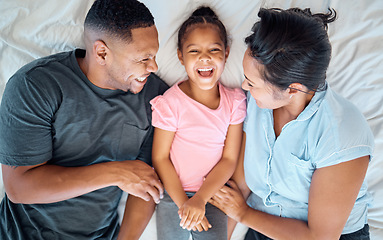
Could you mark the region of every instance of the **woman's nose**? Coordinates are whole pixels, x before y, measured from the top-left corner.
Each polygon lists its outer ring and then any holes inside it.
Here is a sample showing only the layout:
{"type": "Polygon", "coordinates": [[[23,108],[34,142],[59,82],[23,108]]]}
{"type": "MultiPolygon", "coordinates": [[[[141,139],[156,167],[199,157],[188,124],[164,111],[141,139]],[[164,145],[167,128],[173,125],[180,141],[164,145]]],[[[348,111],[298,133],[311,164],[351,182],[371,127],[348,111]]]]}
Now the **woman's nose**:
{"type": "Polygon", "coordinates": [[[249,87],[247,83],[246,84],[246,80],[243,80],[242,85],[241,84],[242,89],[248,91],[249,89],[249,87]]]}

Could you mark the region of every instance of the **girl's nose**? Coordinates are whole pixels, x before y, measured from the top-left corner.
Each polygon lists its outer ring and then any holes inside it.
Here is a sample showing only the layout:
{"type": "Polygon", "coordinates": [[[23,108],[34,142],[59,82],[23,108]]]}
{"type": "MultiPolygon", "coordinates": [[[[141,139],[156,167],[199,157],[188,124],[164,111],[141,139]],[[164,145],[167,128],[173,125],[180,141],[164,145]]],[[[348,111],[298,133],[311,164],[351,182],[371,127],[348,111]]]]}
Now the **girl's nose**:
{"type": "Polygon", "coordinates": [[[199,60],[202,61],[210,61],[211,59],[210,55],[204,53],[202,54],[201,55],[199,60]]]}

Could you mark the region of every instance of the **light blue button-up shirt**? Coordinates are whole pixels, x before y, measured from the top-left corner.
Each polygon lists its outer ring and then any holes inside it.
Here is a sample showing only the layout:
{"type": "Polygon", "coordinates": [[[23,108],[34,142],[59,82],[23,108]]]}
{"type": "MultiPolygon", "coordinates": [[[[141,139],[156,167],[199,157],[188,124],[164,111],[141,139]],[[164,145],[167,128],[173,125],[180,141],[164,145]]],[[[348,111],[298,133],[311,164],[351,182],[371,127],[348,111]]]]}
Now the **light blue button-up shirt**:
{"type": "MultiPolygon", "coordinates": [[[[244,130],[246,134],[246,147],[244,165],[246,181],[252,192],[248,200],[249,205],[254,208],[274,215],[307,221],[309,191],[312,175],[315,169],[333,165],[368,155],[372,156],[374,142],[374,138],[365,118],[354,105],[331,90],[328,86],[326,91],[316,93],[309,104],[297,118],[284,126],[280,135],[276,138],[274,131],[273,116],[273,111],[269,109],[262,109],[258,107],[253,97],[248,93],[248,101],[247,116],[244,123],[244,130]]],[[[343,231],[343,234],[354,232],[362,228],[367,222],[367,208],[371,198],[367,191],[367,185],[364,181],[353,209],[343,231]]]]}

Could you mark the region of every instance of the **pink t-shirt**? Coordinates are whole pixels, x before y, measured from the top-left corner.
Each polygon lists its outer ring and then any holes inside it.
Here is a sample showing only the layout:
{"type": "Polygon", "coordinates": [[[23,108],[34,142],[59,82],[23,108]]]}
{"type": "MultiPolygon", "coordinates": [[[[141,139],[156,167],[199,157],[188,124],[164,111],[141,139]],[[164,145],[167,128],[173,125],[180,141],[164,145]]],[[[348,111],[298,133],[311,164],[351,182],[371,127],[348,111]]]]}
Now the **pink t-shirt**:
{"type": "Polygon", "coordinates": [[[150,102],[153,110],[152,119],[153,126],[169,131],[175,132],[174,138],[170,152],[170,158],[182,184],[185,191],[198,191],[204,179],[214,166],[218,163],[221,158],[228,128],[230,124],[240,124],[244,119],[246,115],[246,98],[244,92],[240,89],[233,89],[227,88],[219,83],[220,101],[219,107],[213,110],[187,96],[179,87],[177,82],[162,96],[158,96],[150,102]]]}

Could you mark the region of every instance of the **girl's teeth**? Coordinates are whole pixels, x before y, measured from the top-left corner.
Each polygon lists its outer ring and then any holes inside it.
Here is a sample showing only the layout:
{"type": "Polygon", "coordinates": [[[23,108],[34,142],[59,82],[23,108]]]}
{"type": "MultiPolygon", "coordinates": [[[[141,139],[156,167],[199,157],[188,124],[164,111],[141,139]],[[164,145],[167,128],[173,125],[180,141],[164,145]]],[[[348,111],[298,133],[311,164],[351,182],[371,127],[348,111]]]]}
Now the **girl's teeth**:
{"type": "Polygon", "coordinates": [[[198,69],[198,71],[212,71],[212,68],[208,68],[210,69],[198,69]]]}

